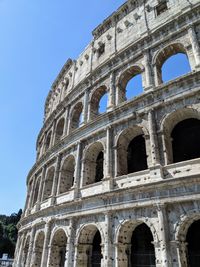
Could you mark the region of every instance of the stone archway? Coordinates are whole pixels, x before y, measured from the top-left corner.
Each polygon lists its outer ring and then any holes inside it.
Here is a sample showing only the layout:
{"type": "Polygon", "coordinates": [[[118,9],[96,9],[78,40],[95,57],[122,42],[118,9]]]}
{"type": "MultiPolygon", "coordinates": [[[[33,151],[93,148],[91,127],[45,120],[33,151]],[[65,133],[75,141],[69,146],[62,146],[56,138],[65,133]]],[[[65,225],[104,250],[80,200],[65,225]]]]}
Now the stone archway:
{"type": "Polygon", "coordinates": [[[138,126],[134,126],[124,130],[120,135],[118,139],[117,146],[117,175],[119,176],[124,175],[138,171],[144,170],[148,168],[146,149],[146,141],[144,137],[144,133],[142,128],[138,126]]]}
{"type": "Polygon", "coordinates": [[[102,252],[102,236],[97,226],[93,225],[88,225],[84,227],[83,227],[81,231],[80,232],[77,245],[77,256],[76,267],[101,267],[102,265],[102,257],[103,259],[102,252]]]}
{"type": "Polygon", "coordinates": [[[43,250],[44,242],[45,237],[44,232],[39,232],[36,236],[35,244],[33,254],[33,262],[31,266],[32,267],[41,267],[41,263],[43,250]]]}
{"type": "Polygon", "coordinates": [[[83,175],[83,179],[82,184],[83,186],[98,182],[100,182],[104,177],[104,163],[105,165],[104,156],[104,148],[102,143],[100,142],[95,142],[95,143],[89,146],[89,147],[86,151],[84,157],[83,175]]]}
{"type": "Polygon", "coordinates": [[[49,265],[47,266],[52,267],[64,267],[65,265],[66,255],[67,237],[65,231],[62,229],[60,229],[56,231],[51,242],[50,248],[49,265]]]}
{"type": "Polygon", "coordinates": [[[156,266],[155,259],[155,251],[153,243],[154,239],[153,235],[150,228],[146,224],[142,222],[134,221],[126,221],[120,228],[118,234],[116,246],[117,252],[116,250],[117,258],[117,267],[141,267],[145,266],[148,267],[152,267],[156,266]]]}

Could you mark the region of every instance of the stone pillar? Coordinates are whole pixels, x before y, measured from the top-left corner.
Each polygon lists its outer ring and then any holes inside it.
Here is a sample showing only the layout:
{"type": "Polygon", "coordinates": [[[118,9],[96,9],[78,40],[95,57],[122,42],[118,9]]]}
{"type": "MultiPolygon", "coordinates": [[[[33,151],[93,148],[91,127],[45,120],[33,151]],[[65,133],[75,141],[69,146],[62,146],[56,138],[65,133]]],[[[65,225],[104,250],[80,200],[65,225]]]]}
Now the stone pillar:
{"type": "Polygon", "coordinates": [[[31,208],[32,201],[33,197],[33,193],[34,183],[32,180],[31,186],[29,183],[28,191],[28,195],[27,198],[28,196],[27,202],[28,200],[27,208],[27,212],[30,212],[31,208]]]}
{"type": "Polygon", "coordinates": [[[157,204],[156,206],[159,224],[159,236],[160,252],[160,258],[157,257],[157,261],[159,261],[160,266],[165,267],[171,267],[172,265],[170,252],[169,247],[168,232],[168,221],[166,213],[165,205],[163,204],[157,204]]]}
{"type": "MultiPolygon", "coordinates": [[[[187,267],[183,264],[182,263],[182,259],[184,262],[184,256],[181,256],[180,258],[179,248],[180,250],[180,243],[178,241],[174,240],[172,240],[171,242],[170,240],[170,245],[171,257],[173,265],[171,266],[176,267],[181,267],[179,266],[187,267]]],[[[186,260],[186,257],[185,258],[186,260]]],[[[186,261],[187,263],[187,260],[186,261]]]]}
{"type": "Polygon", "coordinates": [[[152,165],[155,165],[160,164],[159,152],[158,147],[158,142],[156,130],[156,122],[155,117],[154,110],[150,110],[148,114],[149,130],[150,141],[151,149],[150,147],[151,151],[152,165]]]}
{"type": "Polygon", "coordinates": [[[112,128],[110,127],[108,127],[106,131],[106,136],[107,134],[106,141],[106,178],[109,178],[110,180],[110,186],[111,188],[113,184],[111,180],[113,178],[112,171],[112,128]]]}
{"type": "Polygon", "coordinates": [[[70,267],[74,266],[73,264],[75,251],[74,250],[74,243],[75,239],[74,241],[75,235],[75,219],[70,219],[70,223],[69,227],[70,231],[70,234],[67,241],[66,254],[65,267],[70,267]]]}
{"type": "Polygon", "coordinates": [[[117,146],[112,147],[114,148],[114,177],[117,177],[118,175],[118,151],[117,146]]]}
{"type": "Polygon", "coordinates": [[[69,112],[70,108],[68,105],[65,112],[65,117],[64,115],[65,119],[65,122],[63,131],[64,135],[67,135],[68,126],[69,116],[69,112]]]}
{"type": "Polygon", "coordinates": [[[115,74],[113,71],[110,76],[110,80],[109,95],[108,104],[107,111],[112,111],[115,106],[115,74]]]}
{"type": "Polygon", "coordinates": [[[31,261],[33,257],[33,251],[35,238],[35,234],[36,230],[34,226],[31,231],[30,240],[28,252],[27,258],[26,265],[25,267],[30,267],[31,265],[31,261]]]}
{"type": "Polygon", "coordinates": [[[187,245],[189,245],[185,242],[182,241],[178,242],[177,240],[177,247],[178,261],[178,265],[176,266],[180,267],[178,266],[184,267],[188,267],[187,252],[187,245]]]}
{"type": "Polygon", "coordinates": [[[42,169],[42,170],[41,185],[39,191],[39,197],[38,201],[40,204],[43,200],[43,197],[45,184],[46,170],[47,168],[45,164],[42,169]]]}
{"type": "Polygon", "coordinates": [[[149,50],[146,50],[144,54],[144,58],[145,74],[145,90],[151,89],[153,85],[153,77],[151,67],[150,54],[149,50]]]}
{"type": "Polygon", "coordinates": [[[56,120],[54,120],[53,125],[52,134],[50,144],[49,148],[50,146],[50,148],[55,144],[56,130],[56,120]]]}
{"type": "Polygon", "coordinates": [[[60,172],[60,168],[61,162],[62,154],[60,154],[57,156],[56,163],[56,169],[55,171],[53,183],[52,190],[51,205],[53,205],[55,203],[57,190],[58,181],[60,172]]]}
{"type": "Polygon", "coordinates": [[[108,267],[112,267],[113,265],[113,252],[112,235],[112,214],[106,213],[105,216],[105,240],[104,245],[103,262],[103,266],[108,267]]]}
{"type": "Polygon", "coordinates": [[[47,222],[45,226],[45,236],[43,250],[41,262],[41,267],[46,266],[47,266],[47,262],[49,253],[49,245],[51,233],[51,220],[47,222]]]}
{"type": "Polygon", "coordinates": [[[84,97],[83,112],[82,117],[83,115],[83,120],[82,125],[86,124],[88,120],[88,106],[89,94],[89,90],[88,88],[85,92],[84,97]]]}
{"type": "Polygon", "coordinates": [[[88,244],[79,244],[77,245],[76,246],[76,256],[74,264],[75,267],[83,267],[90,266],[89,263],[89,255],[91,255],[92,247],[92,245],[88,244]]]}
{"type": "Polygon", "coordinates": [[[73,197],[77,198],[79,194],[79,192],[78,192],[80,187],[81,173],[81,163],[82,147],[81,142],[78,142],[77,147],[76,163],[75,167],[74,180],[74,184],[73,188],[74,186],[75,196],[73,197]]]}
{"type": "Polygon", "coordinates": [[[194,55],[196,68],[200,68],[200,48],[197,37],[195,30],[193,25],[191,25],[188,29],[188,33],[192,47],[193,55],[194,55]]]}
{"type": "Polygon", "coordinates": [[[25,240],[25,233],[21,234],[19,232],[19,234],[16,247],[15,254],[15,258],[14,262],[13,267],[20,267],[22,266],[21,261],[23,251],[25,240]]]}
{"type": "Polygon", "coordinates": [[[154,79],[154,84],[155,86],[159,86],[161,84],[160,77],[159,79],[160,74],[158,73],[158,69],[156,63],[153,65],[154,79]]]}
{"type": "Polygon", "coordinates": [[[116,261],[115,264],[116,267],[129,267],[130,265],[130,261],[129,263],[130,259],[131,251],[131,246],[130,244],[126,244],[119,243],[115,244],[116,255],[115,260],[116,261]]]}

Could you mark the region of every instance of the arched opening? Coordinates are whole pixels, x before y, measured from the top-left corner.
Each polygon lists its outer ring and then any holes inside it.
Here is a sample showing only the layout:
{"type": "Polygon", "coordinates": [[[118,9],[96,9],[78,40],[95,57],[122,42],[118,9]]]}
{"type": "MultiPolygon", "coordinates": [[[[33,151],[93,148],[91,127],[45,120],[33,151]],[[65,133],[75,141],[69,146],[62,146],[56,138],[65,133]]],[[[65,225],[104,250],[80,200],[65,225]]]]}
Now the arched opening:
{"type": "Polygon", "coordinates": [[[71,118],[70,131],[71,132],[76,129],[79,128],[82,121],[82,114],[83,106],[82,102],[80,102],[76,104],[72,112],[71,118]]]}
{"type": "Polygon", "coordinates": [[[23,251],[22,262],[22,266],[26,266],[28,254],[30,242],[30,236],[28,236],[25,243],[23,251]]]}
{"type": "Polygon", "coordinates": [[[127,159],[128,173],[131,173],[144,170],[148,168],[147,165],[147,160],[146,149],[145,140],[143,136],[144,135],[138,135],[129,143],[127,153],[127,159]]]}
{"type": "Polygon", "coordinates": [[[126,88],[126,100],[129,100],[143,93],[142,76],[141,74],[138,74],[136,75],[128,81],[126,88]]]}
{"type": "Polygon", "coordinates": [[[141,76],[142,70],[137,66],[133,66],[124,72],[121,76],[119,80],[118,87],[118,103],[128,100],[136,96],[137,96],[143,92],[142,75],[141,76]]]}
{"type": "Polygon", "coordinates": [[[77,249],[78,255],[77,259],[78,263],[77,266],[99,267],[101,266],[102,252],[101,245],[102,241],[100,232],[97,228],[97,227],[93,225],[88,225],[90,226],[87,226],[81,231],[78,243],[77,249]]]}
{"type": "Polygon", "coordinates": [[[64,118],[61,118],[57,124],[55,138],[55,143],[59,141],[63,135],[65,121],[64,118]]]}
{"type": "Polygon", "coordinates": [[[90,119],[93,119],[98,115],[107,111],[108,97],[107,90],[106,86],[102,86],[96,90],[95,91],[92,96],[90,102],[90,119]]]}
{"type": "Polygon", "coordinates": [[[182,53],[177,53],[177,54],[170,57],[165,61],[162,67],[162,79],[164,83],[174,79],[190,72],[191,72],[191,70],[188,58],[186,54],[182,53]]]}
{"type": "Polygon", "coordinates": [[[133,232],[131,240],[131,253],[129,261],[131,262],[131,264],[127,266],[136,267],[140,267],[145,266],[152,267],[156,266],[155,261],[155,256],[154,245],[152,244],[153,240],[153,237],[151,232],[149,228],[146,224],[143,223],[138,226],[137,226],[133,232]]]}
{"type": "Polygon", "coordinates": [[[133,126],[133,127],[128,128],[121,133],[118,139],[117,146],[117,176],[125,175],[131,173],[144,170],[148,168],[147,160],[146,147],[146,142],[142,128],[137,126],[133,126]]]}
{"type": "Polygon", "coordinates": [[[50,132],[49,132],[46,138],[45,147],[45,151],[49,149],[48,148],[50,147],[51,140],[51,137],[52,133],[50,132]]]}
{"type": "Polygon", "coordinates": [[[37,179],[36,184],[34,191],[33,203],[33,207],[35,205],[38,199],[38,196],[40,184],[40,179],[41,178],[37,179]]]}
{"type": "Polygon", "coordinates": [[[151,267],[156,267],[155,260],[155,251],[153,243],[154,239],[151,231],[149,227],[144,223],[136,221],[126,221],[120,228],[118,233],[117,248],[117,259],[119,267],[145,267],[143,266],[151,267]]]}
{"type": "Polygon", "coordinates": [[[101,98],[99,102],[98,113],[98,114],[102,114],[106,112],[107,111],[108,99],[108,93],[105,93],[101,98]]]}
{"type": "Polygon", "coordinates": [[[185,49],[183,45],[179,43],[175,43],[177,44],[172,44],[164,48],[158,55],[156,59],[157,76],[158,84],[165,82],[180,76],[187,73],[191,71],[191,69],[186,50],[185,49]]]}
{"type": "Polygon", "coordinates": [[[97,142],[93,144],[86,150],[84,161],[83,180],[83,186],[97,182],[101,181],[103,179],[104,175],[104,149],[102,143],[98,142],[97,142]]]}
{"type": "Polygon", "coordinates": [[[95,182],[98,182],[102,180],[104,176],[103,172],[104,156],[103,152],[101,151],[98,155],[96,161],[96,169],[95,182]]]}
{"type": "Polygon", "coordinates": [[[36,238],[35,245],[33,253],[34,260],[32,261],[34,262],[31,267],[36,267],[41,266],[42,255],[43,251],[44,241],[45,236],[43,232],[40,232],[37,236],[36,238]]]}
{"type": "Polygon", "coordinates": [[[63,164],[61,169],[61,173],[59,189],[59,194],[61,194],[66,192],[73,186],[74,182],[74,177],[75,165],[75,161],[74,156],[70,155],[70,156],[66,158],[63,164]]]}
{"type": "Polygon", "coordinates": [[[91,262],[91,266],[94,267],[101,267],[101,257],[102,259],[101,250],[101,236],[99,231],[97,231],[93,239],[92,247],[91,262]]]}
{"type": "Polygon", "coordinates": [[[175,126],[171,134],[172,141],[173,161],[174,163],[182,161],[189,160],[200,157],[200,120],[192,118],[191,119],[187,119],[180,122],[175,126]]]}
{"type": "Polygon", "coordinates": [[[193,222],[189,228],[187,233],[186,240],[188,252],[188,266],[191,267],[199,267],[200,265],[200,242],[199,244],[200,236],[200,220],[196,220],[198,221],[193,222]]]}
{"type": "Polygon", "coordinates": [[[54,267],[64,267],[65,265],[65,260],[67,241],[67,237],[64,231],[62,230],[58,230],[55,234],[52,241],[51,245],[50,258],[49,263],[49,267],[53,266],[54,267]]]}
{"type": "Polygon", "coordinates": [[[52,193],[52,189],[54,177],[55,169],[54,167],[51,167],[48,171],[46,176],[45,183],[43,198],[43,200],[44,200],[48,199],[51,195],[52,193]]]}

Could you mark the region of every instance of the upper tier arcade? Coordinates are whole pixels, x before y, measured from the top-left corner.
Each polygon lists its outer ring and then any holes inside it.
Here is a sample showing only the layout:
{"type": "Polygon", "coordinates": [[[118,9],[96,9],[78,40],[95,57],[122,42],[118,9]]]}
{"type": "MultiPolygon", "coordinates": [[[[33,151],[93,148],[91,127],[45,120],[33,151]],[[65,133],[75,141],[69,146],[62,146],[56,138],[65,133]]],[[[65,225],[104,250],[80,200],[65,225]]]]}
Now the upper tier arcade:
{"type": "Polygon", "coordinates": [[[27,176],[27,197],[24,211],[19,224],[19,232],[14,267],[89,267],[93,266],[110,267],[146,266],[163,267],[199,267],[200,207],[200,0],[129,0],[93,31],[93,40],[76,61],[69,59],[64,66],[53,85],[45,103],[45,120],[37,141],[37,160],[27,176]],[[168,62],[175,57],[177,60],[173,71],[169,70],[173,77],[166,80],[163,70],[168,62]],[[181,69],[180,57],[184,59],[188,67],[187,71],[175,76],[174,71],[181,69]],[[108,96],[106,108],[102,111],[99,107],[104,96],[108,96]],[[140,90],[131,82],[139,77],[141,85],[140,90]],[[128,95],[130,82],[132,95],[128,95]],[[197,265],[189,264],[197,261],[197,265]]]}

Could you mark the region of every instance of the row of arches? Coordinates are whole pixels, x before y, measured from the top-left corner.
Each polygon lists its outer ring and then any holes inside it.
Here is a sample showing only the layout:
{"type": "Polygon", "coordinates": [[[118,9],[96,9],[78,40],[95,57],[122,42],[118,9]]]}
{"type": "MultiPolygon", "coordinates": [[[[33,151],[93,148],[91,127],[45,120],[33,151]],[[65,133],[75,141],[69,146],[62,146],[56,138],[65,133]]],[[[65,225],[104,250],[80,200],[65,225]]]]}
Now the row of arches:
{"type": "MultiPolygon", "coordinates": [[[[48,240],[48,254],[47,267],[65,267],[68,261],[68,266],[87,267],[98,267],[105,266],[105,262],[107,261],[108,249],[110,249],[109,255],[115,255],[112,261],[116,265],[120,267],[154,267],[162,261],[162,252],[159,248],[159,242],[164,242],[156,236],[155,227],[151,227],[142,221],[131,221],[130,220],[122,223],[118,230],[116,230],[116,241],[114,242],[115,248],[110,246],[106,246],[106,242],[112,244],[111,240],[104,238],[108,234],[96,224],[88,224],[83,226],[77,233],[74,241],[75,243],[75,250],[73,262],[76,264],[72,265],[72,261],[69,240],[68,233],[63,228],[59,228],[55,231],[53,231],[50,240],[48,240]]],[[[199,267],[200,261],[199,255],[200,251],[199,239],[200,235],[200,220],[195,220],[189,226],[183,239],[185,244],[185,251],[180,251],[181,258],[178,266],[191,267],[199,267]],[[183,258],[187,261],[185,263],[183,258]]],[[[45,234],[43,231],[39,231],[35,236],[33,246],[33,253],[30,249],[30,236],[28,235],[23,245],[23,255],[20,255],[22,266],[27,267],[28,253],[32,253],[31,267],[42,267],[41,263],[44,263],[44,250],[45,234]]],[[[182,243],[182,240],[176,240],[178,241],[182,243]]]]}
{"type": "MultiPolygon", "coordinates": [[[[107,111],[109,107],[110,103],[110,90],[107,86],[103,85],[91,92],[91,96],[89,98],[87,103],[82,103],[85,101],[81,101],[75,104],[70,112],[69,117],[67,119],[63,117],[57,121],[55,132],[51,130],[47,135],[44,141],[44,152],[52,145],[60,140],[62,136],[68,134],[72,132],[76,129],[80,127],[83,122],[85,123],[89,120],[94,120],[98,115],[103,113],[107,111]],[[84,105],[88,105],[87,109],[84,105]],[[88,111],[88,114],[83,114],[88,111]],[[69,124],[66,127],[65,124],[69,124]]],[[[157,85],[187,73],[191,71],[191,65],[188,58],[189,58],[188,52],[182,43],[174,43],[166,47],[158,54],[156,58],[156,62],[155,66],[157,74],[157,85]],[[179,66],[179,68],[175,67],[173,66],[179,66]]],[[[135,66],[129,67],[121,72],[117,78],[114,95],[116,96],[115,102],[118,104],[130,99],[144,92],[145,84],[145,72],[144,74],[145,67],[141,64],[135,66]]],[[[152,80],[153,75],[151,74],[151,79],[152,80]]],[[[153,69],[153,66],[150,67],[153,69]]]]}
{"type": "MultiPolygon", "coordinates": [[[[121,176],[148,169],[151,163],[149,158],[150,156],[149,150],[150,146],[148,134],[144,132],[143,128],[138,126],[134,126],[126,129],[117,137],[117,144],[115,149],[117,162],[115,162],[117,171],[114,176],[121,176]]],[[[171,157],[171,163],[175,163],[193,159],[200,157],[200,122],[197,112],[195,116],[186,116],[186,119],[180,121],[171,128],[166,125],[168,138],[166,140],[166,149],[171,157]]],[[[98,141],[85,148],[81,161],[81,178],[79,177],[81,181],[81,187],[102,181],[107,175],[106,170],[108,163],[106,160],[106,148],[103,142],[98,141]]],[[[59,195],[65,193],[74,186],[75,178],[75,171],[77,167],[76,159],[74,155],[70,154],[63,161],[59,170],[59,174],[57,194],[59,195]]],[[[48,168],[44,182],[43,195],[41,200],[45,200],[51,197],[53,185],[56,173],[54,166],[48,168]]],[[[35,205],[39,198],[39,190],[41,182],[41,177],[39,177],[33,190],[33,200],[32,205],[35,205]]]]}

